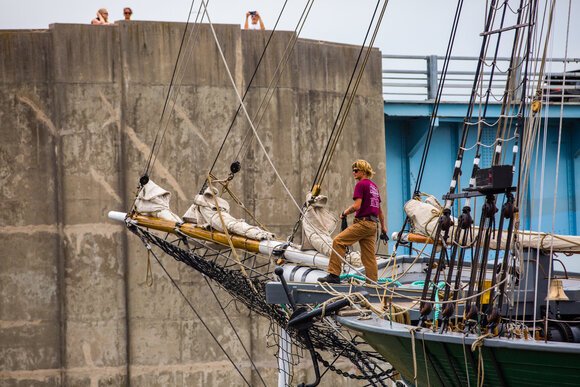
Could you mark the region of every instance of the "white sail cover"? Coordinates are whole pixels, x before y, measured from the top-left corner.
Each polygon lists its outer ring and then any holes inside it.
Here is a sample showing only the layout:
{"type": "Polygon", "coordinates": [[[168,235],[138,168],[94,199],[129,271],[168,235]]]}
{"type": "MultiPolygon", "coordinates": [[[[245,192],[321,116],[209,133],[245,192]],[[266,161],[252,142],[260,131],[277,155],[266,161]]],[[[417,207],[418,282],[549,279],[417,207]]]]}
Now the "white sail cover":
{"type": "MultiPolygon", "coordinates": [[[[332,239],[331,234],[335,229],[338,219],[327,209],[328,199],[325,195],[319,195],[313,198],[311,193],[307,193],[306,199],[310,204],[304,214],[302,221],[302,250],[315,250],[329,258],[332,250],[332,239]]],[[[362,266],[362,262],[358,251],[354,251],[347,254],[345,258],[350,264],[356,267],[362,266]]]]}
{"type": "MultiPolygon", "coordinates": [[[[516,232],[518,243],[527,248],[538,248],[542,250],[565,253],[580,253],[580,236],[572,235],[554,235],[546,233],[523,230],[516,231],[516,232]]],[[[424,202],[414,199],[407,202],[404,207],[406,213],[410,220],[414,233],[434,238],[438,221],[442,208],[434,197],[430,196],[424,202]]],[[[507,240],[507,233],[502,233],[501,249],[505,249],[505,244],[507,240]]],[[[495,239],[491,239],[489,248],[496,249],[498,244],[495,239]]],[[[453,228],[457,227],[457,219],[452,217],[453,223],[453,228]]],[[[475,226],[473,238],[477,238],[478,228],[475,226]]],[[[494,232],[494,238],[498,235],[494,232]]]]}
{"type": "Polygon", "coordinates": [[[313,249],[329,257],[332,249],[332,239],[331,234],[334,230],[338,219],[327,209],[328,197],[321,195],[312,198],[311,193],[308,193],[306,199],[310,204],[304,213],[302,221],[302,250],[309,250],[313,249]]]}
{"type": "MultiPolygon", "coordinates": [[[[434,238],[438,221],[443,209],[434,197],[428,196],[425,202],[414,199],[410,200],[404,205],[404,209],[408,217],[414,232],[426,236],[434,238]]],[[[454,218],[454,225],[456,222],[454,218]]]]}
{"type": "Polygon", "coordinates": [[[193,204],[183,216],[186,220],[196,224],[200,227],[211,228],[224,232],[224,226],[233,234],[238,235],[257,240],[274,239],[275,235],[260,228],[247,223],[242,219],[236,219],[229,213],[230,209],[229,203],[218,195],[217,189],[208,187],[202,195],[196,195],[193,204]]]}
{"type": "Polygon", "coordinates": [[[169,205],[171,193],[160,187],[151,180],[141,188],[135,201],[135,208],[137,212],[144,215],[156,217],[177,222],[183,222],[180,218],[170,210],[169,205]]]}

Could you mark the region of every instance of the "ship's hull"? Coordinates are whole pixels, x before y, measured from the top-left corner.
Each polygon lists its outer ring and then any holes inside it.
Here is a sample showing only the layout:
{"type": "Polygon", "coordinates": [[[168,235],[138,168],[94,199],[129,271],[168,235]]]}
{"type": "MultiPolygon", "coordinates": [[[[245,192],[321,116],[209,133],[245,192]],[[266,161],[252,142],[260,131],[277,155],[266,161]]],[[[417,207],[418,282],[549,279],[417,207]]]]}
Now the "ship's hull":
{"type": "Polygon", "coordinates": [[[440,334],[424,329],[411,333],[414,327],[374,318],[370,320],[358,320],[352,317],[338,319],[344,325],[360,333],[365,341],[386,358],[400,373],[402,377],[408,384],[424,386],[477,386],[482,384],[486,386],[580,386],[580,344],[552,342],[542,342],[520,339],[490,338],[482,340],[480,346],[471,347],[478,337],[472,335],[466,336],[460,333],[440,334]]]}

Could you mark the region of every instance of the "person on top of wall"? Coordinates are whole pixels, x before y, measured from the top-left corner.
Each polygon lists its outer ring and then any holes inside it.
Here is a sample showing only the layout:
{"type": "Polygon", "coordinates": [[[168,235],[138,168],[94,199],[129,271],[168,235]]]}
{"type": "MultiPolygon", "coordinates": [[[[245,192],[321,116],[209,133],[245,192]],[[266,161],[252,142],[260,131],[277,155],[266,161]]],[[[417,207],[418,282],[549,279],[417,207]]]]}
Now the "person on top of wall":
{"type": "Polygon", "coordinates": [[[381,206],[381,200],[378,187],[371,179],[375,173],[369,163],[364,160],[357,160],[352,165],[352,174],[357,182],[354,189],[353,197],[354,203],[341,213],[340,219],[347,217],[350,213],[355,213],[355,218],[352,224],[340,233],[333,239],[332,250],[329,262],[327,276],[319,278],[317,282],[340,283],[340,276],[342,272],[343,260],[347,247],[359,242],[361,249],[361,259],[365,269],[365,274],[368,280],[377,282],[378,278],[378,269],[375,254],[375,244],[377,228],[377,223],[380,222],[381,232],[381,239],[386,239],[386,231],[384,215],[381,206]]]}
{"type": "Polygon", "coordinates": [[[92,19],[91,22],[92,25],[108,25],[113,24],[108,21],[108,17],[109,15],[107,9],[103,8],[102,8],[97,11],[96,18],[92,19]]]}
{"type": "Polygon", "coordinates": [[[264,31],[265,27],[261,17],[258,12],[259,11],[248,11],[246,14],[246,18],[245,22],[244,29],[258,30],[259,29],[264,31]],[[251,15],[251,22],[249,25],[248,20],[251,15]]]}
{"type": "Polygon", "coordinates": [[[123,12],[125,22],[126,21],[130,21],[133,13],[131,8],[129,7],[125,7],[124,9],[123,7],[123,12]]]}

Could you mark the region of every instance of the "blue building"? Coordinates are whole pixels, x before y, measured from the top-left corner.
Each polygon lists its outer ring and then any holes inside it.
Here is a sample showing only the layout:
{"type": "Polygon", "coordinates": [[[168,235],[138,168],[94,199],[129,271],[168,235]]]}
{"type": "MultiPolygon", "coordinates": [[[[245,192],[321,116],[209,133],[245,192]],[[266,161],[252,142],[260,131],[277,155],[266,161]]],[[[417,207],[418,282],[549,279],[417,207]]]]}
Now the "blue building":
{"type": "MultiPolygon", "coordinates": [[[[418,57],[384,56],[383,62],[384,108],[386,147],[388,228],[390,232],[399,231],[405,218],[403,204],[411,198],[414,189],[434,105],[434,93],[437,87],[437,63],[444,58],[434,57],[418,57]],[[409,62],[420,62],[414,69],[409,62]]],[[[531,172],[526,188],[531,199],[526,207],[521,209],[521,228],[552,232],[552,220],[555,216],[553,233],[577,236],[580,229],[580,142],[580,96],[566,99],[563,104],[555,101],[542,105],[541,137],[546,136],[545,147],[540,142],[534,154],[531,172]]],[[[443,203],[441,197],[448,191],[463,129],[463,122],[468,110],[468,100],[473,73],[456,66],[448,75],[449,89],[455,91],[442,97],[420,191],[431,194],[443,203]]],[[[467,187],[471,173],[477,129],[472,129],[469,134],[463,165],[463,174],[459,183],[460,189],[467,187]]],[[[497,126],[485,126],[483,130],[481,168],[490,167],[497,126]]],[[[486,117],[488,122],[494,122],[499,118],[501,105],[497,101],[488,106],[486,117]]],[[[478,58],[457,58],[465,68],[469,62],[475,62],[478,58]]],[[[500,96],[506,80],[498,79],[496,93],[500,96]]],[[[578,59],[560,60],[560,70],[566,61],[579,63],[578,59]]],[[[511,149],[516,139],[511,138],[504,145],[511,149]]],[[[478,208],[472,212],[474,219],[479,216],[478,208]]],[[[504,162],[511,165],[511,159],[504,162]]],[[[498,207],[502,199],[498,197],[498,207]]]]}

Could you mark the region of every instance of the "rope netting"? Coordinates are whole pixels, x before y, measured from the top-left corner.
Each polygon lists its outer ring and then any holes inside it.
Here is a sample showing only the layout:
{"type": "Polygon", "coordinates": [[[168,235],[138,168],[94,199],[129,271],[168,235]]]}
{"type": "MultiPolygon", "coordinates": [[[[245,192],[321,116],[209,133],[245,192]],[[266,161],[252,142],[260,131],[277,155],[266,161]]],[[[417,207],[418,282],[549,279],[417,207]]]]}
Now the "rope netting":
{"type": "MultiPolygon", "coordinates": [[[[269,346],[277,349],[275,356],[293,365],[298,364],[303,356],[302,351],[307,348],[303,338],[297,330],[287,327],[290,315],[285,305],[269,304],[266,300],[266,283],[273,280],[274,263],[269,257],[248,253],[233,255],[230,249],[216,250],[190,238],[183,237],[172,240],[167,239],[133,224],[128,224],[128,228],[139,237],[149,250],[152,244],[176,260],[189,266],[215,282],[235,300],[241,302],[252,311],[269,320],[271,325],[268,335],[269,346]],[[284,340],[280,340],[280,329],[274,329],[275,325],[287,331],[292,345],[287,345],[284,340]]],[[[361,340],[347,331],[342,330],[332,319],[325,317],[313,323],[309,329],[310,339],[317,352],[317,359],[328,369],[344,377],[367,381],[368,385],[379,386],[386,385],[386,380],[391,378],[395,372],[381,356],[361,340]],[[357,369],[356,373],[341,369],[333,364],[338,358],[348,359],[357,369]],[[324,356],[333,356],[333,361],[326,361],[324,356]]],[[[292,375],[291,368],[280,370],[289,374],[291,381],[292,375]]]]}

